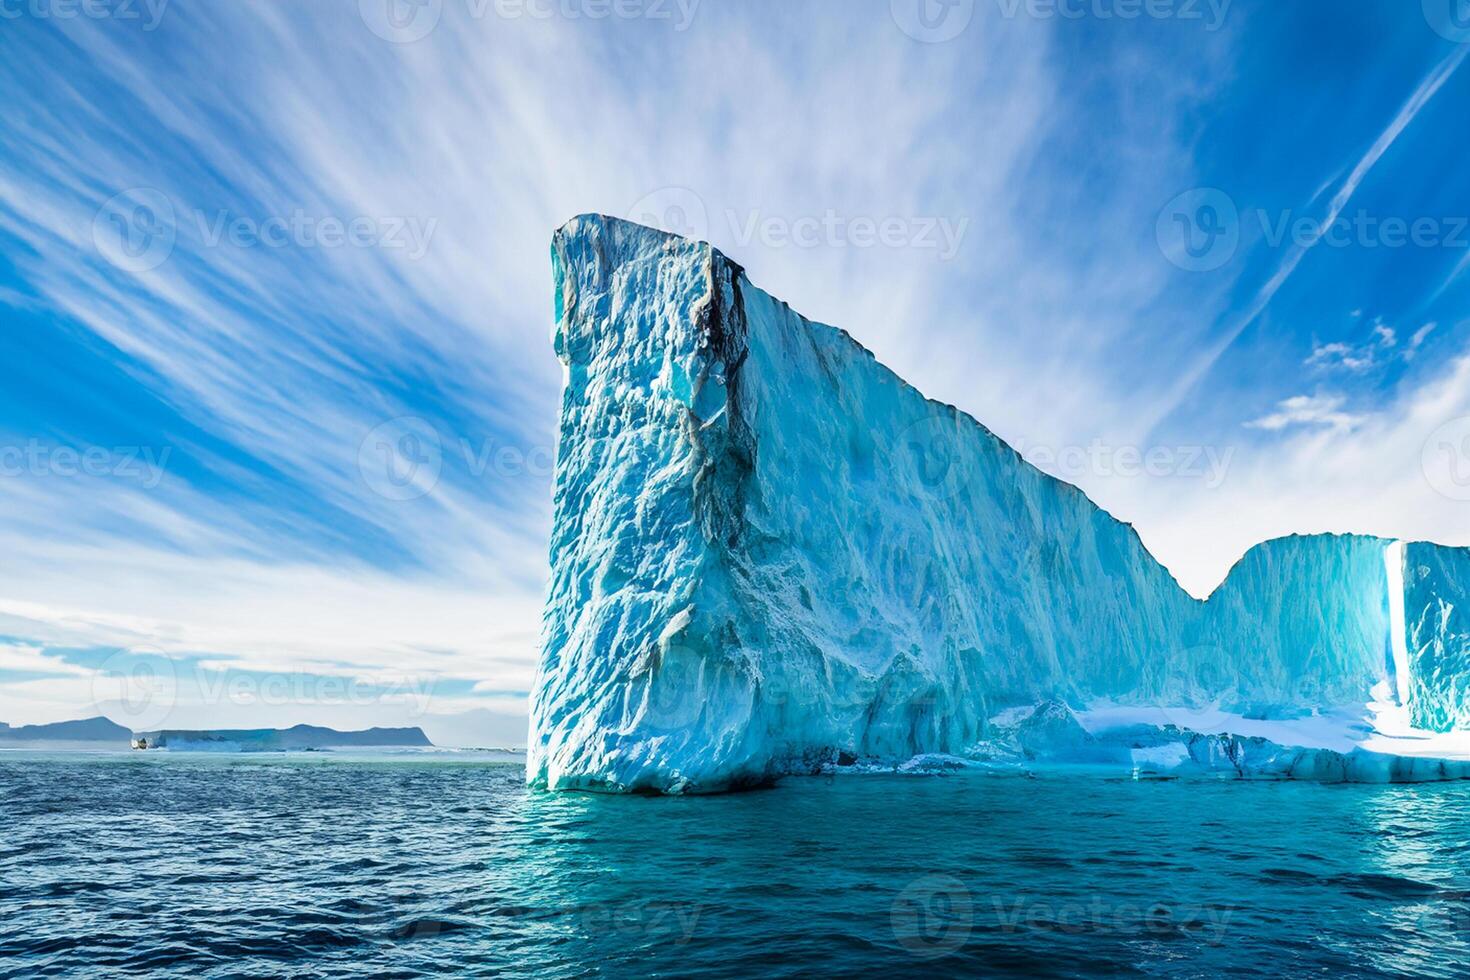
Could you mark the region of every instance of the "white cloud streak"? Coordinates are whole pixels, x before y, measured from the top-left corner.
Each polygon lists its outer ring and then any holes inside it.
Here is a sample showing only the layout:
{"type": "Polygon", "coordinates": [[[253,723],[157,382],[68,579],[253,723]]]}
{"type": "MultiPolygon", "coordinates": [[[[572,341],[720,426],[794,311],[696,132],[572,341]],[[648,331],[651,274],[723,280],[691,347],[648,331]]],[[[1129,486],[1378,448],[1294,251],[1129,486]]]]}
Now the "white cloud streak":
{"type": "MultiPolygon", "coordinates": [[[[0,538],[0,623],[47,644],[152,645],[241,667],[466,679],[484,695],[523,689],[534,660],[549,519],[548,480],[468,473],[457,440],[491,437],[528,450],[554,441],[559,372],[548,346],[551,230],[583,210],[620,214],[663,188],[691,190],[712,241],[748,267],[752,279],[805,314],[844,326],[925,393],[961,406],[1016,443],[1138,443],[1171,412],[1297,268],[1294,252],[1202,359],[1198,342],[1227,296],[1178,296],[1149,235],[1161,194],[1192,168],[1191,116],[1228,81],[1238,41],[1228,28],[1162,54],[1121,31],[1083,67],[1059,50],[1056,24],[978,17],[961,42],[917,45],[895,28],[883,3],[822,10],[771,2],[749,11],[703,4],[687,32],[646,25],[469,18],[457,3],[424,41],[394,46],[371,34],[349,2],[176,6],[146,47],[85,19],[50,24],[75,48],[13,45],[9,70],[46,98],[8,120],[7,138],[36,165],[0,171],[0,231],[20,243],[15,260],[38,301],[122,353],[181,424],[167,436],[178,463],[158,490],[57,477],[0,481],[8,522],[0,538]],[[209,242],[219,214],[258,221],[299,211],[314,216],[408,217],[434,230],[423,256],[372,248],[244,249],[209,242]],[[379,423],[403,414],[432,417],[457,461],[422,500],[397,503],[373,492],[358,468],[364,437],[379,423]],[[921,248],[799,247],[741,233],[751,220],[790,222],[825,216],[946,220],[966,228],[952,261],[921,248]],[[125,187],[154,187],[175,205],[178,240],[168,262],[133,275],[106,264],[92,242],[96,208],[125,187]],[[1107,126],[1074,143],[1094,107],[1075,93],[1103,83],[1149,99],[1120,98],[1107,126]]],[[[1309,529],[1328,520],[1308,489],[1341,495],[1366,480],[1368,499],[1413,510],[1413,487],[1377,482],[1439,409],[1403,395],[1388,414],[1354,415],[1320,395],[1282,403],[1217,494],[1165,482],[1083,480],[1085,490],[1138,526],[1171,567],[1198,582],[1220,573],[1245,536],[1309,529]],[[1252,515],[1226,527],[1231,507],[1252,515]]],[[[1327,211],[1338,216],[1369,173],[1464,59],[1465,48],[1437,66],[1336,188],[1327,211]]],[[[29,686],[36,703],[63,704],[65,686],[29,686]]],[[[1363,527],[1420,527],[1378,513],[1363,527]]],[[[1365,514],[1347,506],[1329,515],[1345,522],[1365,514]]]]}

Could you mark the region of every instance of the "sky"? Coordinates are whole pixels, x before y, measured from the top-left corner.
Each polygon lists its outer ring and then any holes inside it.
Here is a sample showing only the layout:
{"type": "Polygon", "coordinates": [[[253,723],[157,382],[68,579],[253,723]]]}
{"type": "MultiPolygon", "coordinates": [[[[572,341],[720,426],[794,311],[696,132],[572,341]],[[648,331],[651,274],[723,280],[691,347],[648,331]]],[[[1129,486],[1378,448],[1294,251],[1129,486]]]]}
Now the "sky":
{"type": "Polygon", "coordinates": [[[0,650],[0,719],[15,725],[105,714],[133,728],[418,725],[443,744],[524,745],[525,703],[537,660],[561,374],[551,349],[550,234],[575,213],[606,212],[707,239],[744,266],[753,282],[812,318],[843,327],[927,395],[958,406],[1128,523],[1189,591],[1204,597],[1253,543],[1291,533],[1360,532],[1470,546],[1470,68],[1470,7],[1465,0],[1280,4],[1263,0],[495,0],[0,0],[0,318],[0,650]]]}

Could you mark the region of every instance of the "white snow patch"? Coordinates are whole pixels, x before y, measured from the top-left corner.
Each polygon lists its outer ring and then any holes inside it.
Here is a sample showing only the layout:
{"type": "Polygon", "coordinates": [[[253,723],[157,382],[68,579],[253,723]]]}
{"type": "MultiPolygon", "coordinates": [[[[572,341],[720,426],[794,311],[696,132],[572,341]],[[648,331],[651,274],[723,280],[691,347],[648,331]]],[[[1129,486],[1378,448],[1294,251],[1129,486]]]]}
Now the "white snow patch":
{"type": "Polygon", "coordinates": [[[1186,744],[1176,742],[1162,745],[1131,750],[1132,759],[1135,770],[1165,772],[1178,768],[1191,759],[1186,744]]]}
{"type": "Polygon", "coordinates": [[[1015,726],[1033,715],[1036,710],[1037,705],[1021,705],[1004,709],[993,716],[989,720],[989,726],[1000,728],[1007,728],[1015,726]]]}
{"type": "Polygon", "coordinates": [[[1187,731],[1208,735],[1234,735],[1242,737],[1261,737],[1285,746],[1328,749],[1341,752],[1350,751],[1369,735],[1371,727],[1366,706],[1347,706],[1327,712],[1291,719],[1253,719],[1215,708],[1099,705],[1077,713],[1080,722],[1090,733],[1097,734],[1113,729],[1137,725],[1165,726],[1172,725],[1187,731]]]}
{"type": "Polygon", "coordinates": [[[1470,731],[1436,733],[1413,727],[1407,706],[1400,703],[1389,680],[1374,686],[1371,701],[1365,704],[1347,705],[1298,719],[1253,719],[1212,708],[1199,709],[1152,706],[1119,706],[1105,703],[1075,714],[1085,729],[1093,734],[1136,725],[1171,726],[1205,735],[1233,735],[1246,738],[1259,737],[1286,747],[1325,749],[1346,753],[1358,749],[1397,756],[1451,760],[1470,760],[1470,731]]]}

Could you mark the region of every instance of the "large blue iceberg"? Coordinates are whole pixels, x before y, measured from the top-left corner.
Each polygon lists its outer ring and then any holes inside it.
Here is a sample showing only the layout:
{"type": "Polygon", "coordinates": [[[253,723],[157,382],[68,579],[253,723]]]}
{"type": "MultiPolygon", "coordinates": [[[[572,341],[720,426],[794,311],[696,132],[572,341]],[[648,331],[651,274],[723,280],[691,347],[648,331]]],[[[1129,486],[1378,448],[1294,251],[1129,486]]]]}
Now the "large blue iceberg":
{"type": "Polygon", "coordinates": [[[537,787],[635,792],[702,792],[732,789],[832,766],[899,765],[916,758],[1027,758],[1006,748],[1018,720],[1102,709],[1165,708],[1155,725],[1078,735],[1073,748],[1096,753],[1100,738],[1130,758],[1192,764],[1231,756],[1226,742],[1202,747],[1187,721],[1206,708],[1225,718],[1288,721],[1387,700],[1429,733],[1470,728],[1465,661],[1470,624],[1459,587],[1470,568],[1465,551],[1358,536],[1289,537],[1253,548],[1208,601],[1193,599],[1149,553],[1136,534],[1072,486],[1040,472],[969,415],[923,397],[842,330],[809,321],[751,284],[739,266],[710,246],[611,218],[582,215],[555,234],[555,350],[566,369],[542,658],[532,698],[528,779],[537,787]]]}

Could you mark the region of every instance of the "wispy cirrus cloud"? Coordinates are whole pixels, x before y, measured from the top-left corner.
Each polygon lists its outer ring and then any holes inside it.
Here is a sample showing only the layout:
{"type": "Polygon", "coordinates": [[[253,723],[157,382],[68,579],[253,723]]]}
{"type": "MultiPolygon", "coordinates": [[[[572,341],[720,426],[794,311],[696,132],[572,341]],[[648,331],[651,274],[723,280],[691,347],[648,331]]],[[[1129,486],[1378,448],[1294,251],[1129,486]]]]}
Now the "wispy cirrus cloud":
{"type": "MultiPolygon", "coordinates": [[[[1459,48],[1416,70],[1440,39],[1421,24],[1385,61],[1413,76],[1383,112],[1323,110],[1303,85],[1241,56],[1268,18],[1225,15],[1218,24],[1069,22],[1001,16],[981,5],[951,40],[913,37],[887,5],[693,4],[674,19],[500,18],[494,5],[435,4],[436,21],[411,42],[368,17],[356,0],[215,6],[175,0],[147,33],[83,18],[7,22],[0,72],[25,97],[7,111],[0,155],[0,296],[13,323],[0,350],[33,368],[0,397],[0,443],[45,451],[0,482],[0,623],[44,659],[58,646],[149,646],[220,671],[413,676],[441,685],[434,710],[504,709],[534,669],[560,373],[548,347],[550,231],[579,211],[675,217],[746,265],[754,281],[808,315],[844,326],[926,393],[963,407],[1018,445],[1206,445],[1235,460],[1221,488],[1087,472],[1071,475],[1199,583],[1223,573],[1247,535],[1316,525],[1323,510],[1290,480],[1333,494],[1367,481],[1456,399],[1427,395],[1458,375],[1446,359],[1418,358],[1413,381],[1388,377],[1380,390],[1299,395],[1302,360],[1356,357],[1383,336],[1254,338],[1251,324],[1285,322],[1280,299],[1305,278],[1304,248],[1190,278],[1162,257],[1153,230],[1165,200],[1220,168],[1273,189],[1299,184],[1291,159],[1312,164],[1299,200],[1337,217],[1392,167],[1465,58],[1459,48]],[[1282,366],[1270,382],[1221,364],[1234,343],[1282,366]],[[1196,538],[1226,503],[1240,511],[1270,500],[1272,513],[1196,538]],[[56,450],[106,451],[96,472],[62,473],[56,450]],[[152,486],[121,473],[122,454],[164,461],[152,486]],[[894,243],[867,243],[851,229],[864,222],[903,229],[894,243]],[[1318,159],[1338,124],[1355,152],[1318,159]],[[1277,148],[1265,163],[1233,154],[1242,143],[1277,148]],[[1256,106],[1244,121],[1222,122],[1223,105],[1256,106]],[[1190,404],[1205,386],[1220,412],[1190,404]]],[[[1460,318],[1393,296],[1380,305],[1404,368],[1410,352],[1458,344],[1460,318]]],[[[74,677],[36,680],[48,706],[79,696],[74,677]]],[[[1425,513],[1407,483],[1380,498],[1425,513]]]]}

